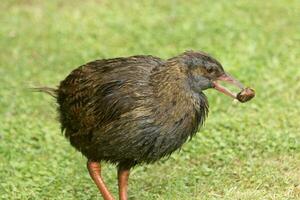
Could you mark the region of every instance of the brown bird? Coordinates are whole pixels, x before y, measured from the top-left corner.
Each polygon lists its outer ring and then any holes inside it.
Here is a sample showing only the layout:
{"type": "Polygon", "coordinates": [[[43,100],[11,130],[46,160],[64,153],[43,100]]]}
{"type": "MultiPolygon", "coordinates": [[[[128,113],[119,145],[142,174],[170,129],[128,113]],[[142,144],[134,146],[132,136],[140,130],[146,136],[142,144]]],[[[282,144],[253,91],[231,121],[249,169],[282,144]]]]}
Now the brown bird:
{"type": "Polygon", "coordinates": [[[60,121],[63,132],[73,146],[87,158],[87,167],[91,177],[97,186],[105,200],[112,200],[113,197],[107,188],[101,176],[101,161],[107,161],[117,165],[118,173],[119,200],[127,200],[127,188],[130,169],[136,165],[155,162],[161,158],[169,155],[181,147],[186,140],[194,135],[203,123],[208,113],[208,103],[203,91],[210,88],[214,88],[244,103],[254,97],[254,91],[248,88],[244,88],[242,84],[228,75],[218,61],[206,53],[189,51],[175,57],[165,60],[156,57],[144,55],[98,60],[83,65],[74,70],[62,81],[57,89],[45,88],[38,88],[38,90],[49,93],[57,99],[60,121]],[[218,83],[219,80],[231,83],[243,90],[238,94],[234,94],[218,83]]]}

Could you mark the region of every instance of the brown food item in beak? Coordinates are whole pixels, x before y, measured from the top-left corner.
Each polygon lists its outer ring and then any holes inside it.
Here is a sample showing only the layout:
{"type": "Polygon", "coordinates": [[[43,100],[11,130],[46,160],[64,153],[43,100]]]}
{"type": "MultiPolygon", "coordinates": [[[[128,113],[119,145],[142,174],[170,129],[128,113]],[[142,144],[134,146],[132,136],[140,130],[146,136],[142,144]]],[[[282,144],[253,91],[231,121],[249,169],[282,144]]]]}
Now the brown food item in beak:
{"type": "Polygon", "coordinates": [[[243,103],[248,101],[252,99],[255,95],[255,91],[252,89],[248,87],[245,88],[239,81],[235,79],[227,73],[222,74],[224,75],[219,76],[216,80],[212,82],[213,84],[213,88],[226,95],[238,100],[239,102],[243,103]],[[232,92],[217,82],[219,81],[223,81],[231,84],[241,89],[241,91],[237,94],[232,92]]]}
{"type": "Polygon", "coordinates": [[[236,98],[241,102],[243,103],[248,101],[252,99],[255,95],[255,91],[253,89],[246,87],[248,88],[244,88],[241,92],[238,93],[236,98]]]}

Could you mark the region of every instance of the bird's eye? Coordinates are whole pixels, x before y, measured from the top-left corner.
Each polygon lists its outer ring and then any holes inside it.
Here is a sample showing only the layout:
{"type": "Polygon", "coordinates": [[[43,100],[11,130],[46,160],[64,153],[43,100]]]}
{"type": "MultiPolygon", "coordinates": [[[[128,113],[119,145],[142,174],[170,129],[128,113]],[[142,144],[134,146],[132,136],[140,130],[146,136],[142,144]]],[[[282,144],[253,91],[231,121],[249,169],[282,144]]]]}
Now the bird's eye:
{"type": "Polygon", "coordinates": [[[207,71],[208,73],[212,73],[214,71],[212,67],[208,68],[207,71]]]}

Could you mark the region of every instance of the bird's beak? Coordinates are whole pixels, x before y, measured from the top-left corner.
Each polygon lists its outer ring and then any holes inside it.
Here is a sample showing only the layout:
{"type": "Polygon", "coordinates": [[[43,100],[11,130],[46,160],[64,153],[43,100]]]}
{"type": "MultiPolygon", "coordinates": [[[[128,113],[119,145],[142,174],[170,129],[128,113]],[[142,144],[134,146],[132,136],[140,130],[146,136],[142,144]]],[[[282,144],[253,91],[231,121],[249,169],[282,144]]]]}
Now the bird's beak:
{"type": "Polygon", "coordinates": [[[237,94],[232,92],[218,83],[218,81],[223,81],[231,84],[234,85],[242,90],[245,88],[241,83],[228,74],[226,73],[224,73],[224,74],[220,76],[214,81],[213,80],[213,85],[214,89],[215,89],[235,99],[237,98],[237,94]]]}

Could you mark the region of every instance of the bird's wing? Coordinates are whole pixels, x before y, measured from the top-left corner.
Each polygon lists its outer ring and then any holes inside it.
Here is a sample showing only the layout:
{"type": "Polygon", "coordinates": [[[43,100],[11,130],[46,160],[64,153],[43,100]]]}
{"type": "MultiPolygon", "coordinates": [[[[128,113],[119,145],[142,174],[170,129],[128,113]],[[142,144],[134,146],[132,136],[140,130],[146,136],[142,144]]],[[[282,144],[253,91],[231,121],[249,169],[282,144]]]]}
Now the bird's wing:
{"type": "Polygon", "coordinates": [[[117,120],[124,116],[128,117],[130,113],[140,113],[132,110],[141,109],[151,103],[152,93],[150,78],[151,71],[155,68],[159,67],[164,63],[161,59],[150,56],[135,56],[127,58],[119,58],[103,60],[96,60],[80,67],[73,71],[65,80],[61,82],[59,89],[58,96],[59,109],[61,114],[60,118],[63,128],[72,128],[74,132],[78,132],[81,128],[87,130],[106,126],[112,122],[117,120]]]}

